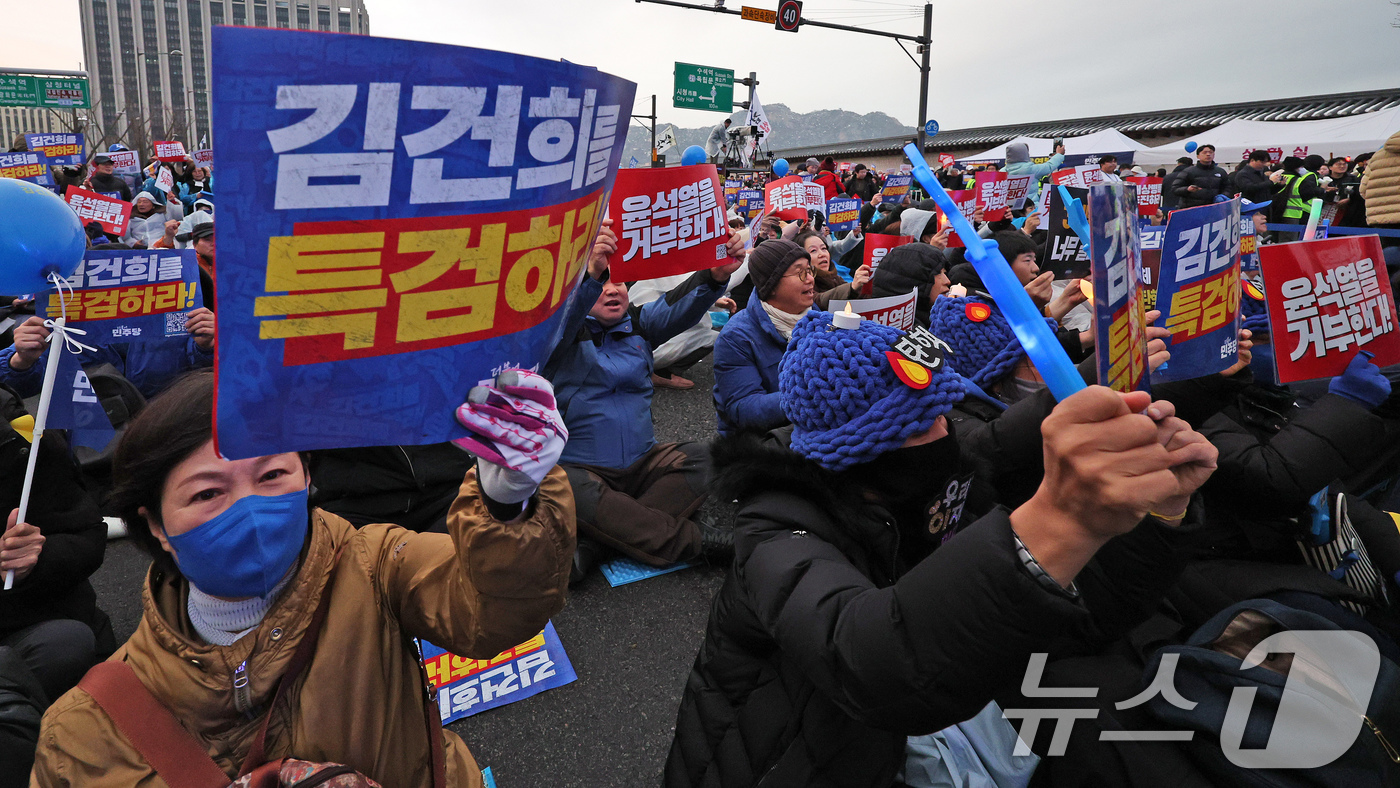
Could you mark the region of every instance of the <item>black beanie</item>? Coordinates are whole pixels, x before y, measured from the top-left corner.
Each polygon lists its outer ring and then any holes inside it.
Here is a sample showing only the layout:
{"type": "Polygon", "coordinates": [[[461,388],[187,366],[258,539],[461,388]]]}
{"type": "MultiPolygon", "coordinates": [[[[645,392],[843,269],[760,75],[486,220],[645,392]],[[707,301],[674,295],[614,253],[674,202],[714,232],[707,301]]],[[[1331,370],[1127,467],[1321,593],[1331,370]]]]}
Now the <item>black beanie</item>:
{"type": "Polygon", "coordinates": [[[1311,154],[1304,159],[1301,166],[1305,167],[1309,172],[1316,172],[1326,164],[1326,159],[1317,154],[1311,154]]]}
{"type": "Polygon", "coordinates": [[[805,258],[810,259],[809,255],[802,247],[791,241],[783,239],[776,239],[763,242],[754,248],[748,258],[749,276],[753,283],[755,293],[760,300],[766,301],[772,296],[785,272],[796,260],[805,258]]]}

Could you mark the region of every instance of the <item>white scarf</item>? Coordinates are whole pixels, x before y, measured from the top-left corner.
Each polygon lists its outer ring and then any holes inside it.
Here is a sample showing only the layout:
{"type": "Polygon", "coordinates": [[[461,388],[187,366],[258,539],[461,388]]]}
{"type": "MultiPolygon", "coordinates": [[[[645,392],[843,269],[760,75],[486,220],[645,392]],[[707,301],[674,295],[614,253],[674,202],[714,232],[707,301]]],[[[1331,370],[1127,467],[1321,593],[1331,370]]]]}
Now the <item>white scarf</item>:
{"type": "Polygon", "coordinates": [[[800,313],[794,314],[785,312],[773,306],[768,302],[760,300],[761,305],[772,321],[775,327],[785,340],[790,340],[796,324],[805,317],[810,308],[804,310],[800,313]]]}
{"type": "Polygon", "coordinates": [[[187,612],[198,635],[211,645],[228,646],[256,629],[278,596],[295,574],[297,568],[295,564],[265,597],[254,597],[237,601],[230,601],[210,596],[190,583],[187,606],[187,612]]]}

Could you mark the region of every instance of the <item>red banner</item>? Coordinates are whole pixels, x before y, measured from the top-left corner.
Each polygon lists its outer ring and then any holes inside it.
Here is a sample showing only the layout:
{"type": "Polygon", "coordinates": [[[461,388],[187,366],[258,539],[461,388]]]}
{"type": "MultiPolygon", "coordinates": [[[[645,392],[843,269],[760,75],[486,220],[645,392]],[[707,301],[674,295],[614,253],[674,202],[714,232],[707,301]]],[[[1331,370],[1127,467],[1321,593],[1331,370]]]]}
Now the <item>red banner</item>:
{"type": "Polygon", "coordinates": [[[765,185],[765,212],[770,215],[775,215],[787,222],[808,219],[808,210],[815,210],[824,214],[826,209],[825,190],[820,184],[809,183],[794,174],[765,185]]]}
{"type": "Polygon", "coordinates": [[[132,208],[132,204],[118,199],[109,198],[94,192],[70,185],[66,191],[66,200],[84,223],[95,221],[101,225],[104,232],[119,236],[125,232],[132,208]]]}
{"type": "Polygon", "coordinates": [[[984,221],[993,222],[1003,220],[1008,206],[1008,195],[1009,185],[1008,176],[1005,172],[989,171],[980,171],[975,174],[976,205],[984,210],[984,221]]]}
{"type": "Polygon", "coordinates": [[[1139,216],[1149,217],[1155,216],[1161,206],[1161,192],[1163,179],[1153,176],[1138,176],[1125,178],[1126,182],[1137,184],[1138,208],[1139,216]]]}
{"type": "Polygon", "coordinates": [[[182,143],[178,141],[154,141],[154,147],[155,153],[154,158],[160,161],[167,162],[176,162],[183,161],[187,155],[184,147],[182,143]]]}
{"type": "Polygon", "coordinates": [[[867,281],[862,290],[862,294],[868,297],[872,291],[874,273],[883,259],[891,249],[913,242],[917,239],[906,236],[871,233],[865,235],[864,244],[864,264],[871,267],[871,280],[867,281]]]}
{"type": "Polygon", "coordinates": [[[630,169],[620,169],[609,203],[609,214],[617,223],[618,253],[613,255],[610,276],[615,281],[634,281],[675,275],[713,267],[727,260],[725,245],[728,237],[721,183],[715,165],[701,164],[683,167],[630,169]]]}
{"type": "MultiPolygon", "coordinates": [[[[976,198],[977,191],[973,189],[965,190],[952,190],[947,193],[958,204],[966,218],[971,222],[977,205],[976,198]]],[[[966,245],[956,232],[952,232],[949,237],[947,247],[952,248],[966,247],[966,245]]],[[[935,209],[939,220],[938,226],[940,230],[949,226],[949,222],[940,207],[935,209]]]]}
{"type": "Polygon", "coordinates": [[[946,168],[953,165],[957,159],[951,154],[943,153],[938,156],[938,161],[941,166],[946,168]]]}
{"type": "Polygon", "coordinates": [[[1400,362],[1400,333],[1396,327],[1395,304],[1377,236],[1368,235],[1260,246],[1259,250],[1279,383],[1332,377],[1341,374],[1359,350],[1375,354],[1374,363],[1382,367],[1400,362]]]}

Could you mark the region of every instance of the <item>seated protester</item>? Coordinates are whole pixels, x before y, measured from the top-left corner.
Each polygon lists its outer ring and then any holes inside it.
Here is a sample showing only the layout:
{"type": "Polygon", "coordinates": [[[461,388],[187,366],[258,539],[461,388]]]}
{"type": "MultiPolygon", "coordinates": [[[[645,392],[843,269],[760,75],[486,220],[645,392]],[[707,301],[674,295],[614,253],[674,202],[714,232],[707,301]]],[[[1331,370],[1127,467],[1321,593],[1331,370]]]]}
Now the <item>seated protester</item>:
{"type": "Polygon", "coordinates": [[[176,244],[175,248],[189,248],[192,240],[192,234],[196,225],[207,224],[212,225],[213,221],[214,203],[211,195],[206,194],[195,199],[193,203],[193,211],[189,213],[180,221],[175,237],[176,244]]]}
{"type": "MultiPolygon", "coordinates": [[[[963,381],[945,368],[931,370],[922,389],[901,382],[887,357],[903,334],[865,320],[857,330],[834,329],[829,313],[814,311],[798,325],[781,369],[781,398],[794,426],[763,439],[748,434],[723,438],[714,447],[715,494],[738,499],[735,560],[716,601],[681,704],[664,778],[666,786],[841,785],[890,786],[908,762],[908,737],[938,730],[988,711],[995,694],[1019,686],[1032,652],[1054,652],[1057,658],[1092,651],[1124,631],[1173,582],[1181,566],[1181,522],[1192,493],[1213,469],[1214,449],[1158,402],[1154,417],[1145,392],[1122,395],[1094,386],[1059,403],[1042,427],[1048,471],[1035,497],[1013,513],[964,496],[976,481],[965,471],[963,437],[948,429],[946,414],[963,396],[963,381]]],[[[1000,742],[1009,751],[1015,740],[1006,734],[1000,742]]]]}
{"type": "MultiPolygon", "coordinates": [[[[204,306],[190,311],[185,323],[189,336],[175,336],[137,342],[117,342],[96,346],[95,352],[84,350],[77,355],[80,365],[109,363],[147,398],[154,397],[176,378],[189,370],[212,366],[216,339],[214,313],[204,306]]],[[[13,345],[0,351],[0,383],[13,387],[23,398],[40,394],[48,348],[46,340],[50,333],[42,318],[34,315],[15,328],[13,345]]]]}
{"type": "Polygon", "coordinates": [[[716,341],[714,368],[715,383],[714,394],[719,433],[723,436],[746,430],[764,432],[787,423],[778,392],[778,368],[794,328],[812,306],[815,295],[814,271],[808,252],[790,240],[766,241],[753,250],[748,257],[749,279],[753,282],[754,294],[744,309],[728,320],[716,341]]]}
{"type": "MultiPolygon", "coordinates": [[[[477,467],[465,476],[448,520],[448,534],[417,534],[390,523],[359,528],[308,504],[308,472],[297,452],[228,461],[214,453],[212,438],[213,375],[202,372],[185,376],[132,420],[118,446],[112,504],[131,528],[131,537],[155,559],[142,589],[144,612],[138,628],[107,665],[124,664],[158,704],[169,710],[225,775],[284,756],[344,764],[384,785],[430,785],[435,763],[445,758],[445,786],[480,785],[480,769],[457,734],[440,729],[435,701],[425,701],[421,663],[411,638],[422,638],[469,658],[486,659],[534,636],[563,605],[574,538],[573,508],[566,477],[554,464],[567,437],[547,380],[524,370],[506,370],[489,386],[474,387],[456,417],[470,432],[456,444],[477,456],[477,467]],[[306,654],[304,667],[290,668],[295,654],[306,654]]],[[[139,748],[85,683],[57,700],[45,715],[32,779],[36,785],[126,786],[164,784],[139,748]]]]}
{"type": "Polygon", "coordinates": [[[807,231],[795,237],[793,242],[802,247],[809,256],[815,280],[815,302],[818,308],[825,309],[831,300],[848,300],[862,297],[858,294],[870,277],[870,266],[862,265],[855,271],[851,282],[844,281],[836,270],[831,258],[830,246],[825,238],[817,232],[807,231]]]}
{"type": "MultiPolygon", "coordinates": [[[[689,519],[705,500],[708,465],[705,446],[697,443],[656,443],[651,415],[653,349],[696,323],[723,293],[730,276],[742,263],[732,257],[723,265],[695,273],[664,296],[642,306],[630,306],[627,285],[609,280],[609,255],[616,251],[616,238],[607,219],[589,260],[587,273],[568,300],[561,338],[545,366],[545,375],[553,380],[570,437],[560,462],[572,486],[580,532],[596,544],[578,550],[571,579],[581,580],[598,556],[597,544],[654,566],[664,566],[728,548],[727,532],[709,525],[702,526],[689,519]]],[[[727,245],[730,255],[742,253],[742,242],[732,231],[727,245]]]]}
{"type": "Polygon", "coordinates": [[[917,289],[916,314],[916,323],[921,326],[928,327],[930,310],[937,299],[948,291],[947,260],[942,250],[928,243],[910,243],[891,249],[881,261],[872,278],[871,297],[876,298],[906,294],[912,289],[917,289]]]}
{"type": "Polygon", "coordinates": [[[103,563],[108,529],[74,462],[61,432],[47,431],[39,446],[34,485],[24,523],[16,521],[32,438],[33,422],[16,392],[0,385],[0,508],[9,518],[0,536],[0,578],[7,570],[15,573],[14,588],[0,591],[0,786],[26,785],[39,732],[38,718],[49,704],[71,689],[94,662],[111,654],[116,645],[108,616],[98,608],[89,578],[103,563]],[[16,696],[6,691],[27,697],[33,722],[32,729],[16,714],[16,696]]]}
{"type": "Polygon", "coordinates": [[[205,308],[213,310],[215,303],[215,288],[214,271],[216,248],[214,235],[215,225],[211,222],[198,223],[191,229],[189,246],[196,251],[200,274],[201,289],[205,308]]]}
{"type": "MultiPolygon", "coordinates": [[[[1054,292],[1052,271],[1041,273],[1037,261],[1037,247],[1028,235],[1018,230],[997,232],[994,236],[1001,253],[1038,308],[1058,325],[1057,337],[1073,361],[1077,363],[1087,357],[1094,342],[1094,332],[1069,329],[1058,323],[1075,307],[1088,299],[1079,287],[1065,287],[1057,296],[1054,292]]],[[[991,303],[991,296],[971,263],[963,262],[952,267],[949,274],[950,282],[963,286],[969,294],[979,296],[991,303]]]]}
{"type": "Polygon", "coordinates": [[[451,443],[442,444],[367,447],[313,451],[308,453],[310,478],[312,483],[312,505],[342,517],[356,527],[389,521],[413,531],[445,533],[450,508],[455,500],[463,478],[474,460],[451,443]]]}
{"type": "Polygon", "coordinates": [[[160,195],[152,188],[136,194],[126,231],[120,240],[132,248],[149,248],[164,236],[166,222],[172,221],[179,222],[184,216],[183,209],[178,201],[168,200],[160,195]]]}

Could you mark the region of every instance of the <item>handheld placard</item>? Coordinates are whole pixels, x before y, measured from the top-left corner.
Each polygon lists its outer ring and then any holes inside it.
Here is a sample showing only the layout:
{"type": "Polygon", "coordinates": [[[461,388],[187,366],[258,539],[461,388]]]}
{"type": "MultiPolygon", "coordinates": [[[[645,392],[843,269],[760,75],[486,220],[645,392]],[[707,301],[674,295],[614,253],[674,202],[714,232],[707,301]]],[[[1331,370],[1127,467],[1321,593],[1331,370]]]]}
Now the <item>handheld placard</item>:
{"type": "Polygon", "coordinates": [[[1311,200],[1310,211],[1302,238],[1302,240],[1312,240],[1315,238],[1318,225],[1320,221],[1323,202],[1321,199],[1315,198],[1311,200]]]}
{"type": "Polygon", "coordinates": [[[1086,387],[1082,378],[1002,255],[995,241],[989,240],[982,242],[971,224],[934,176],[926,161],[915,145],[907,144],[903,150],[913,166],[913,173],[945,215],[952,227],[966,243],[966,254],[997,305],[1010,324],[1030,359],[1057,400],[1061,400],[1086,387]]]}

